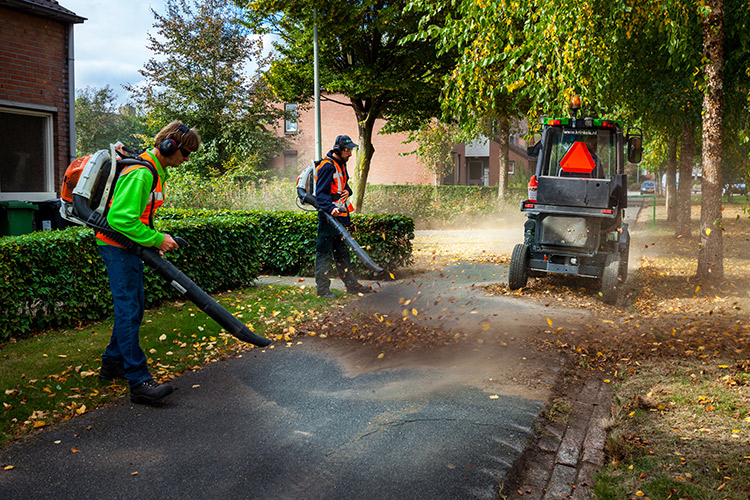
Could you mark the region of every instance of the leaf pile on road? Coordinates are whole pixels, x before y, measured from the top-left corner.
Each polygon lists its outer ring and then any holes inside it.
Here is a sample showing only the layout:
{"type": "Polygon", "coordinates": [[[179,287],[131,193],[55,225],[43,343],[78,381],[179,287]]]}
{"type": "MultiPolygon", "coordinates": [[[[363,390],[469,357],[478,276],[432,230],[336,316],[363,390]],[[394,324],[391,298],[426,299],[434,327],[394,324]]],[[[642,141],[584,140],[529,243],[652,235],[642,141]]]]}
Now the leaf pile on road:
{"type": "Polygon", "coordinates": [[[642,231],[634,235],[631,250],[631,272],[618,304],[611,307],[598,300],[597,281],[564,277],[532,278],[522,290],[510,291],[506,284],[487,287],[489,293],[523,297],[550,305],[549,328],[539,332],[535,340],[541,348],[559,349],[569,354],[581,369],[568,372],[571,377],[593,376],[611,384],[613,396],[613,416],[602,423],[609,430],[606,442],[607,461],[592,489],[594,498],[697,499],[750,499],[750,377],[750,226],[746,216],[726,217],[721,226],[723,230],[725,281],[711,288],[695,280],[699,238],[675,238],[672,230],[642,231]],[[555,310],[560,307],[587,309],[589,319],[573,328],[556,325],[555,310]]]}
{"type": "Polygon", "coordinates": [[[401,317],[392,317],[385,314],[375,313],[371,315],[352,313],[352,306],[342,305],[296,327],[296,333],[300,335],[318,336],[322,338],[331,338],[351,340],[368,344],[379,350],[390,350],[409,351],[415,349],[453,344],[465,340],[468,334],[452,334],[438,328],[430,328],[415,321],[418,311],[409,308],[410,304],[405,302],[401,317]]]}
{"type": "Polygon", "coordinates": [[[717,286],[707,287],[695,281],[698,242],[696,238],[675,239],[672,234],[636,236],[631,247],[631,256],[635,247],[643,253],[638,264],[631,261],[631,266],[640,265],[630,275],[616,306],[607,305],[599,300],[598,281],[593,279],[550,276],[541,278],[530,278],[527,287],[512,292],[505,283],[485,287],[488,293],[531,298],[548,306],[586,309],[591,313],[591,320],[576,329],[567,330],[551,325],[539,342],[568,350],[580,358],[581,364],[615,370],[618,364],[626,364],[657,357],[664,358],[706,359],[726,357],[735,358],[750,358],[750,265],[750,226],[746,220],[736,219],[724,222],[725,262],[725,280],[717,286]]]}

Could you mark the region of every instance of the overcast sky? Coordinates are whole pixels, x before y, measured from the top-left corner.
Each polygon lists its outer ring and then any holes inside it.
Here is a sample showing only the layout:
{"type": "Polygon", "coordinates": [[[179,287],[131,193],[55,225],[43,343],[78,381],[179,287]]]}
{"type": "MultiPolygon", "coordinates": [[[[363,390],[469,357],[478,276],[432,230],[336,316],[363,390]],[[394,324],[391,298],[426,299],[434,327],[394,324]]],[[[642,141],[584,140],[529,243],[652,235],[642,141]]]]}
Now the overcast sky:
{"type": "Polygon", "coordinates": [[[118,103],[123,104],[128,100],[128,93],[121,87],[125,84],[136,84],[144,80],[138,72],[152,55],[147,46],[147,32],[157,33],[153,26],[155,20],[150,7],[162,14],[165,10],[163,0],[129,0],[125,2],[112,0],[57,0],[61,6],[88,20],[83,23],[75,25],[74,31],[75,63],[75,85],[77,90],[89,86],[101,88],[108,84],[118,97],[118,103]]]}

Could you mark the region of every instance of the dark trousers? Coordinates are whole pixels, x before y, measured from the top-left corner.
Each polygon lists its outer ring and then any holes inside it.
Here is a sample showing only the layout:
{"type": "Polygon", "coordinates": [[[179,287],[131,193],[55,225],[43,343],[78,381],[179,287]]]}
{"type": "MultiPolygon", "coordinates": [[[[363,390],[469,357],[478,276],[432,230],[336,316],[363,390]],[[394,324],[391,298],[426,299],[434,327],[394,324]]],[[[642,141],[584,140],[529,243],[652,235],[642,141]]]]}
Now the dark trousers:
{"type": "Polygon", "coordinates": [[[128,252],[123,248],[107,245],[98,247],[106,267],[114,304],[114,323],[110,342],[102,357],[104,362],[120,364],[124,367],[126,377],[131,387],[135,387],[152,378],[147,367],[147,360],[139,344],[139,331],[144,312],[143,261],[137,256],[128,252]]]}
{"type": "Polygon", "coordinates": [[[319,219],[316,247],[315,278],[318,294],[327,293],[330,289],[330,274],[332,270],[332,266],[334,259],[339,278],[344,282],[347,289],[356,289],[359,285],[351,268],[349,249],[345,242],[331,225],[324,220],[319,219]]]}

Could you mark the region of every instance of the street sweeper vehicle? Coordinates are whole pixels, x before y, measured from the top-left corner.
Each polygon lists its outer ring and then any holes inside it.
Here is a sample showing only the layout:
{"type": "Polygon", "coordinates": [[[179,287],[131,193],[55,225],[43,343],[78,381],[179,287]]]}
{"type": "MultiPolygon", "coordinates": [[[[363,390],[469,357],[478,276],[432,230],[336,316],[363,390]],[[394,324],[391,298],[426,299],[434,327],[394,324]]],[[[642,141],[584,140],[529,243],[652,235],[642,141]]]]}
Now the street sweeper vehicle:
{"type": "Polygon", "coordinates": [[[625,148],[628,162],[639,163],[642,155],[642,132],[634,127],[625,134],[621,121],[591,117],[577,118],[581,105],[580,97],[576,96],[570,102],[571,118],[544,119],[541,141],[528,149],[531,156],[537,156],[536,171],[529,184],[529,197],[520,205],[527,218],[524,227],[524,242],[515,245],[511,259],[508,282],[512,291],[526,286],[528,278],[557,274],[580,276],[600,280],[601,299],[608,304],[616,303],[619,287],[627,280],[630,239],[628,224],[623,222],[624,210],[627,206],[627,177],[625,173],[625,148]]]}

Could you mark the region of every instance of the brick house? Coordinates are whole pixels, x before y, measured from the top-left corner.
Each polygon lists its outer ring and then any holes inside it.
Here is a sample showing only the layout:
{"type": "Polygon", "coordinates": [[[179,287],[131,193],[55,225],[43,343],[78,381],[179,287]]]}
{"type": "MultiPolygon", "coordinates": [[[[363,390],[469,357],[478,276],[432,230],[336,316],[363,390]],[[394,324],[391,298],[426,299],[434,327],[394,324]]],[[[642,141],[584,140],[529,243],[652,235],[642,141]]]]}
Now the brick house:
{"type": "Polygon", "coordinates": [[[64,170],[75,156],[74,73],[73,33],[75,24],[82,23],[85,19],[66,9],[53,0],[0,0],[0,64],[4,70],[0,74],[0,200],[42,201],[56,198],[64,170]]]}
{"type": "MultiPolygon", "coordinates": [[[[406,143],[409,137],[407,133],[379,134],[385,122],[379,119],[375,125],[372,139],[375,151],[367,181],[372,184],[436,184],[435,176],[419,163],[415,155],[407,155],[415,150],[414,143],[406,143]]],[[[488,186],[497,185],[499,176],[498,168],[499,144],[492,140],[479,140],[469,144],[458,144],[454,146],[455,169],[439,181],[439,185],[471,185],[488,186]]],[[[272,162],[272,167],[290,177],[294,177],[313,159],[315,147],[314,109],[312,105],[300,106],[288,103],[284,105],[287,110],[297,110],[298,116],[297,121],[282,121],[276,131],[291,140],[291,146],[272,162]]],[[[331,148],[337,135],[346,134],[357,143],[358,133],[356,118],[351,108],[333,101],[347,102],[347,98],[341,95],[321,100],[321,135],[323,155],[331,148]]],[[[532,174],[534,166],[529,163],[525,144],[520,133],[515,133],[510,137],[509,156],[509,184],[520,183],[525,185],[532,174]]]]}

